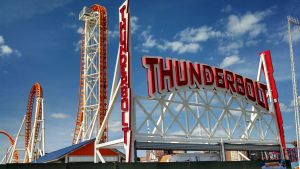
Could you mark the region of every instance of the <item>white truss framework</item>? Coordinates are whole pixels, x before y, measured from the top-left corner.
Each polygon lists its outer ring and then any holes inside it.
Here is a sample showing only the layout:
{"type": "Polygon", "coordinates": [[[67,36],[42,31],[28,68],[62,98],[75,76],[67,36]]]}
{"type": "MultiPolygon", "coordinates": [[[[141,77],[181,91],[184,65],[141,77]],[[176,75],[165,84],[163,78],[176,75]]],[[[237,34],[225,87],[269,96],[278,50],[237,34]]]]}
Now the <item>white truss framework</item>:
{"type": "MultiPolygon", "coordinates": [[[[94,163],[100,162],[100,161],[104,163],[105,161],[99,150],[99,149],[104,148],[121,148],[125,150],[126,158],[126,162],[130,162],[134,161],[134,149],[131,143],[133,142],[134,132],[131,131],[131,127],[133,126],[134,118],[132,111],[131,104],[132,104],[131,100],[129,102],[127,113],[122,118],[122,123],[127,123],[126,129],[128,129],[128,131],[123,130],[124,134],[123,138],[111,141],[105,143],[101,143],[101,139],[105,133],[105,128],[108,124],[108,121],[110,117],[115,103],[120,93],[121,84],[120,67],[120,54],[125,54],[127,58],[122,60],[127,66],[124,71],[127,73],[121,72],[128,75],[126,78],[127,80],[127,86],[126,90],[130,91],[130,86],[131,82],[130,77],[131,72],[130,71],[130,29],[130,20],[128,0],[126,0],[121,6],[119,10],[126,9],[123,14],[119,13],[120,25],[120,31],[123,35],[119,37],[123,38],[123,42],[125,42],[124,46],[121,47],[121,42],[120,44],[117,57],[116,62],[113,80],[111,89],[110,98],[107,111],[100,127],[96,136],[95,144],[95,148],[94,163]],[[127,143],[123,140],[127,139],[127,143]],[[123,19],[125,20],[123,23],[123,19]]],[[[129,98],[131,99],[133,96],[128,92],[129,98]]],[[[120,116],[122,116],[123,110],[122,113],[120,111],[120,116]]],[[[122,127],[125,127],[125,124],[122,124],[122,127]]],[[[124,79],[123,82],[124,84],[124,79]]]]}
{"type": "Polygon", "coordinates": [[[169,143],[174,142],[178,143],[215,144],[220,143],[222,139],[224,142],[237,143],[278,144],[279,141],[275,124],[276,119],[275,115],[269,112],[241,97],[233,95],[230,92],[204,89],[198,90],[177,92],[157,98],[151,99],[136,96],[134,102],[135,112],[139,119],[136,123],[135,140],[142,142],[160,142],[169,143]]]}
{"type": "Polygon", "coordinates": [[[299,102],[297,86],[297,81],[296,76],[297,78],[296,72],[296,68],[294,58],[293,44],[291,27],[293,25],[297,26],[300,34],[300,23],[298,19],[290,16],[288,16],[288,27],[289,45],[290,50],[291,68],[292,78],[293,92],[294,110],[295,114],[296,132],[296,137],[298,152],[298,163],[300,168],[300,151],[299,147],[300,143],[300,121],[299,106],[299,102]]]}
{"type": "MultiPolygon", "coordinates": [[[[204,86],[199,89],[189,90],[183,90],[165,94],[159,97],[151,98],[139,96],[131,94],[131,108],[129,125],[131,128],[131,143],[141,142],[146,143],[163,143],[170,144],[174,143],[187,144],[205,144],[207,145],[220,144],[222,148],[221,152],[223,161],[225,158],[225,150],[224,143],[238,144],[271,145],[280,146],[283,133],[280,135],[279,121],[275,110],[280,113],[280,109],[278,109],[278,100],[272,96],[272,90],[276,88],[270,84],[269,76],[274,72],[269,72],[267,68],[270,68],[271,62],[266,63],[265,55],[263,53],[260,58],[257,81],[262,81],[261,76],[264,75],[267,85],[267,93],[269,110],[249,100],[242,96],[234,94],[229,91],[217,88],[213,88],[204,86]]],[[[131,162],[135,160],[135,155],[136,149],[133,145],[128,147],[124,142],[124,137],[104,143],[100,142],[112,113],[113,108],[117,100],[120,93],[120,89],[121,81],[119,76],[120,72],[120,60],[118,52],[108,108],[102,124],[98,131],[95,142],[95,149],[94,162],[106,162],[98,149],[105,148],[124,148],[126,155],[126,162],[131,162]]],[[[271,83],[275,83],[274,78],[271,83]]],[[[131,40],[129,35],[128,40],[131,40]]]]}
{"type": "MultiPolygon", "coordinates": [[[[280,140],[276,116],[274,106],[274,100],[271,92],[271,88],[267,70],[263,67],[267,67],[265,59],[262,54],[260,58],[257,81],[263,81],[262,76],[266,77],[267,86],[268,90],[267,94],[269,105],[269,111],[242,96],[234,94],[228,91],[220,89],[203,88],[195,90],[172,92],[157,98],[150,99],[146,97],[136,96],[132,97],[133,106],[132,115],[132,126],[133,140],[137,142],[179,143],[192,144],[222,144],[226,143],[237,144],[277,145],[281,145],[280,140]]],[[[111,115],[113,106],[117,99],[120,88],[120,82],[118,82],[119,64],[119,59],[117,59],[112,90],[107,114],[99,131],[97,138],[101,137],[104,127],[111,115]]],[[[95,145],[96,150],[103,148],[123,148],[123,138],[109,142],[95,145]]],[[[95,151],[95,162],[106,162],[99,152],[95,151]]]]}
{"type": "Polygon", "coordinates": [[[82,141],[88,140],[94,137],[99,128],[98,124],[96,124],[100,107],[99,104],[99,93],[104,91],[99,91],[100,80],[99,73],[99,58],[99,49],[100,45],[99,41],[100,31],[99,23],[100,21],[99,12],[93,11],[86,7],[84,7],[80,15],[80,20],[84,21],[84,30],[83,34],[85,37],[84,41],[84,45],[83,74],[83,101],[82,110],[83,108],[83,116],[82,121],[79,132],[77,136],[75,144],[76,144],[82,141]]]}
{"type": "Polygon", "coordinates": [[[94,162],[96,163],[100,162],[104,163],[106,162],[103,157],[99,150],[99,149],[104,148],[124,148],[125,150],[124,144],[124,140],[123,138],[111,141],[104,143],[100,143],[101,137],[103,136],[105,129],[106,125],[108,125],[108,121],[110,117],[115,103],[116,103],[118,96],[120,93],[120,85],[121,83],[119,77],[120,70],[120,66],[119,61],[120,63],[119,54],[119,50],[118,52],[115,68],[113,80],[112,85],[109,102],[108,108],[102,124],[100,127],[96,136],[95,145],[94,158],[94,162]]]}
{"type": "Polygon", "coordinates": [[[40,157],[45,155],[45,128],[44,121],[45,123],[43,104],[43,98],[36,98],[36,100],[34,116],[32,128],[30,135],[29,144],[27,149],[24,148],[25,136],[25,122],[26,116],[24,116],[13,145],[9,148],[6,154],[0,162],[0,164],[11,163],[28,163],[32,162],[36,160],[40,157]],[[41,105],[40,112],[41,113],[40,117],[38,117],[36,112],[38,111],[38,105],[41,105]],[[17,151],[18,153],[18,161],[15,161],[14,156],[14,152],[17,151]],[[36,126],[39,125],[39,131],[36,130],[36,126]],[[34,139],[37,132],[38,134],[36,141],[35,139],[34,139]]]}

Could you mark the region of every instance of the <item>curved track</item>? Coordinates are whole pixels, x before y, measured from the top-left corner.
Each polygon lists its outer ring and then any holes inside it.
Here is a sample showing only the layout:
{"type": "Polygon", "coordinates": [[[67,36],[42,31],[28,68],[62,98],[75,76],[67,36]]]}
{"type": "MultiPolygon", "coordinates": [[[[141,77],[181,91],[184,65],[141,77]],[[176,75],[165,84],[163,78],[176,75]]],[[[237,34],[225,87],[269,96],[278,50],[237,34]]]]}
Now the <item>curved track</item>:
{"type": "MultiPolygon", "coordinates": [[[[2,134],[6,136],[9,140],[11,146],[13,146],[15,142],[13,138],[6,132],[2,130],[0,130],[0,134],[2,134]]],[[[18,163],[19,157],[18,152],[15,150],[13,154],[13,157],[16,163],[18,163]]]]}
{"type": "Polygon", "coordinates": [[[34,125],[32,129],[32,114],[34,101],[36,100],[36,110],[34,118],[36,118],[37,121],[41,119],[42,105],[43,104],[39,101],[38,100],[43,98],[43,92],[40,84],[39,83],[35,83],[31,88],[28,100],[26,115],[25,120],[25,149],[30,149],[34,148],[37,141],[37,138],[39,134],[40,122],[36,122],[35,127],[34,125]],[[30,142],[32,143],[34,144],[30,144],[30,142]],[[33,135],[30,134],[33,133],[33,135]]]}

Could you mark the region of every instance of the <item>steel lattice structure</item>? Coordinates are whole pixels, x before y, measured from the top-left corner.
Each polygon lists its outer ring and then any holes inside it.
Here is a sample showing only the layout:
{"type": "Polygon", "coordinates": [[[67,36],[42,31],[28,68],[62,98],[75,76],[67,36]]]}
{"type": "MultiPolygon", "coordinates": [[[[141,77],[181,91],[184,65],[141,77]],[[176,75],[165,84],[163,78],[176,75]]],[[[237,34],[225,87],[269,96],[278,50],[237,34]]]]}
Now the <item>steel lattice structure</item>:
{"type": "Polygon", "coordinates": [[[139,117],[139,121],[136,121],[135,139],[141,142],[154,142],[167,143],[175,140],[179,143],[208,144],[218,144],[222,140],[226,142],[242,144],[251,143],[257,144],[261,143],[266,144],[276,144],[280,141],[275,127],[276,115],[260,107],[250,103],[246,100],[238,96],[235,96],[226,91],[218,91],[214,90],[200,89],[200,90],[177,92],[150,100],[147,98],[136,96],[134,101],[135,107],[135,112],[139,117]]]}
{"type": "Polygon", "coordinates": [[[45,131],[44,120],[43,91],[41,86],[39,83],[35,83],[32,87],[29,94],[27,107],[26,114],[24,117],[16,137],[12,143],[10,148],[8,152],[1,162],[2,163],[29,163],[44,155],[45,155],[45,131]]]}
{"type": "Polygon", "coordinates": [[[2,134],[6,136],[9,140],[10,144],[10,146],[7,151],[9,153],[5,154],[5,155],[1,161],[0,160],[0,164],[4,164],[8,162],[8,161],[12,161],[13,162],[18,163],[19,159],[18,151],[16,150],[12,151],[15,141],[14,140],[8,133],[2,130],[0,130],[0,134],[2,134]]]}
{"type": "Polygon", "coordinates": [[[299,147],[300,143],[300,121],[299,106],[298,89],[297,91],[296,68],[294,59],[293,42],[292,37],[292,33],[291,29],[292,25],[296,25],[300,32],[300,23],[298,19],[290,16],[289,15],[287,19],[288,21],[288,26],[289,44],[290,51],[291,67],[292,78],[293,92],[293,100],[295,116],[296,130],[296,137],[298,152],[298,163],[300,167],[300,151],[299,147]]]}
{"type": "MultiPolygon", "coordinates": [[[[93,5],[91,8],[84,7],[79,16],[79,18],[83,23],[83,27],[81,47],[80,68],[80,87],[77,118],[73,140],[73,144],[78,143],[82,141],[91,139],[98,130],[100,125],[101,125],[107,109],[107,18],[106,9],[99,5],[93,5]]],[[[106,126],[105,133],[101,139],[101,143],[107,141],[107,128],[106,126]]]]}
{"type": "MultiPolygon", "coordinates": [[[[269,105],[268,109],[240,95],[235,94],[227,90],[220,89],[215,87],[202,86],[197,89],[173,89],[168,92],[151,98],[134,95],[131,90],[130,57],[130,18],[128,1],[125,1],[120,8],[120,41],[119,52],[117,57],[110,98],[107,113],[97,135],[95,143],[95,162],[106,162],[98,150],[102,148],[124,148],[126,153],[126,162],[135,161],[136,150],[141,149],[146,149],[153,150],[153,148],[164,149],[171,147],[177,149],[181,147],[189,148],[201,147],[206,150],[210,148],[214,149],[220,145],[220,152],[225,160],[225,152],[229,144],[245,148],[248,148],[240,145],[247,145],[252,148],[256,146],[260,149],[281,151],[282,158],[285,159],[285,151],[286,147],[284,138],[283,123],[280,110],[277,89],[273,74],[274,73],[270,51],[261,52],[258,71],[256,82],[266,82],[266,101],[269,105]],[[121,101],[122,123],[124,134],[122,138],[104,143],[100,143],[100,139],[105,133],[105,128],[111,115],[113,106],[121,92],[121,101]],[[273,150],[272,146],[279,147],[273,150]]],[[[170,76],[170,64],[166,69],[163,76],[170,76]]],[[[158,82],[149,82],[148,78],[148,84],[158,82]]],[[[261,95],[258,91],[257,94],[261,97],[261,95]]],[[[152,85],[151,90],[155,90],[152,85]]],[[[151,75],[150,79],[154,77],[151,75]]]]}

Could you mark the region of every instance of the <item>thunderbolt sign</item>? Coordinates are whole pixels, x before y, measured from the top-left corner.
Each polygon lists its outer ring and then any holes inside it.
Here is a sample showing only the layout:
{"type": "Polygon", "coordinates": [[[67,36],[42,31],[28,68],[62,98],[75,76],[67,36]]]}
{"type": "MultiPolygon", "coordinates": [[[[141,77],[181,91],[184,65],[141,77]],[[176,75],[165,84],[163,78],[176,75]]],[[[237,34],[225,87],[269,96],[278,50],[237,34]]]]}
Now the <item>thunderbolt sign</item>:
{"type": "Polygon", "coordinates": [[[261,83],[224,69],[209,66],[205,64],[195,63],[190,62],[192,61],[181,60],[170,58],[164,59],[160,57],[150,57],[146,56],[142,58],[142,63],[147,72],[148,92],[149,98],[170,92],[185,89],[199,89],[203,88],[220,89],[228,91],[235,95],[241,96],[259,105],[269,111],[267,96],[267,86],[261,83]]]}
{"type": "Polygon", "coordinates": [[[129,22],[130,20],[130,16],[128,8],[128,1],[125,1],[119,10],[119,17],[120,35],[119,56],[120,62],[121,94],[121,100],[122,122],[122,129],[124,136],[124,143],[126,146],[126,161],[129,162],[132,160],[131,157],[131,122],[131,91],[130,68],[130,34],[129,36],[130,28],[129,22]]]}

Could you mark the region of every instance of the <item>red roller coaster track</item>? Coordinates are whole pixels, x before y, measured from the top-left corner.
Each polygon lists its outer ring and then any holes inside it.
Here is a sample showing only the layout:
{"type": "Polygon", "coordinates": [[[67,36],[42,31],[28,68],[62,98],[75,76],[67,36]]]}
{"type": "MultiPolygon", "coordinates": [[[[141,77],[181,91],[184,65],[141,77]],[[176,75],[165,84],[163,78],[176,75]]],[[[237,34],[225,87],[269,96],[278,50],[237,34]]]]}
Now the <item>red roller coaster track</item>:
{"type": "MultiPolygon", "coordinates": [[[[0,134],[2,134],[6,136],[9,140],[11,146],[13,146],[15,142],[13,138],[6,132],[2,130],[0,130],[0,134]]],[[[18,163],[19,157],[17,150],[15,150],[13,156],[14,159],[16,163],[18,163]]]]}
{"type": "MultiPolygon", "coordinates": [[[[98,126],[101,126],[107,110],[108,105],[107,101],[108,97],[108,88],[107,90],[108,82],[108,75],[107,68],[108,70],[107,57],[107,13],[105,7],[96,4],[90,7],[91,10],[99,13],[100,21],[98,26],[100,31],[99,34],[99,90],[99,99],[98,126]]],[[[78,102],[78,107],[77,118],[74,133],[73,139],[72,143],[75,144],[79,134],[80,134],[80,128],[82,124],[83,119],[84,107],[84,99],[85,95],[84,84],[84,73],[85,51],[85,46],[86,42],[85,35],[85,29],[83,25],[83,27],[80,57],[80,86],[78,102]]],[[[100,142],[106,142],[108,138],[107,129],[107,125],[104,134],[100,142]]]]}
{"type": "MultiPolygon", "coordinates": [[[[25,149],[27,149],[29,145],[31,129],[32,114],[33,106],[35,98],[37,99],[43,97],[43,93],[41,85],[39,83],[35,83],[31,88],[28,100],[26,115],[25,134],[25,149]]],[[[39,119],[41,118],[41,112],[42,107],[41,102],[37,102],[38,105],[37,106],[36,118],[39,119]]],[[[36,143],[39,132],[40,123],[37,123],[37,125],[35,129],[34,127],[35,133],[35,137],[30,139],[34,139],[34,144],[36,143]]]]}

